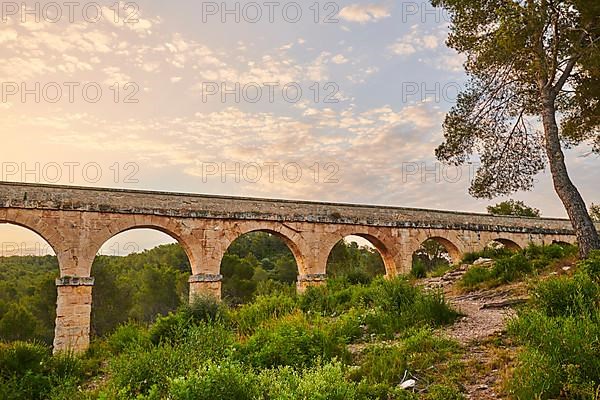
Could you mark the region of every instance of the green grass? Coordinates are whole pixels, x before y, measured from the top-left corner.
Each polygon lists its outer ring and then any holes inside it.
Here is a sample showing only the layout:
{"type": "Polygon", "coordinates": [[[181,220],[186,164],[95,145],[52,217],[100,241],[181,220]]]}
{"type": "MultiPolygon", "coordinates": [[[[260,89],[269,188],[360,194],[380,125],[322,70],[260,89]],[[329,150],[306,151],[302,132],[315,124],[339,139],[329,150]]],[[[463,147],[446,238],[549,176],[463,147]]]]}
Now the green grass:
{"type": "Polygon", "coordinates": [[[529,276],[533,276],[559,260],[575,256],[577,249],[573,246],[563,246],[556,244],[545,246],[531,245],[517,253],[511,252],[505,249],[489,249],[476,253],[470,253],[464,256],[464,260],[475,260],[482,256],[486,256],[494,260],[494,265],[491,267],[472,266],[463,276],[459,284],[463,289],[468,291],[478,289],[495,287],[504,284],[520,280],[529,276]]]}
{"type": "MultiPolygon", "coordinates": [[[[210,399],[415,399],[423,396],[396,388],[405,371],[421,381],[419,388],[424,394],[428,385],[448,374],[433,377],[431,366],[439,364],[439,370],[444,371],[459,349],[455,343],[434,335],[431,328],[452,322],[457,314],[447,304],[441,293],[426,293],[414,287],[404,277],[390,280],[376,279],[367,284],[351,284],[348,279],[332,279],[326,286],[311,288],[302,296],[285,291],[273,291],[257,297],[254,302],[238,307],[229,307],[206,298],[200,298],[172,313],[158,318],[149,326],[133,323],[121,325],[108,337],[95,341],[88,352],[80,357],[52,356],[48,347],[32,344],[8,344],[0,346],[0,399],[29,399],[210,399]],[[368,350],[356,360],[349,351],[348,344],[362,343],[368,350]],[[384,339],[395,341],[396,345],[376,350],[377,343],[384,339]]],[[[451,391],[456,389],[456,373],[452,378],[439,383],[451,391]]],[[[432,396],[443,389],[434,389],[432,396]]]]}
{"type": "Polygon", "coordinates": [[[590,271],[600,270],[600,259],[597,252],[590,259],[579,264],[579,271],[572,277],[552,277],[535,285],[531,290],[532,300],[509,325],[509,332],[522,349],[515,369],[507,384],[509,392],[515,399],[547,399],[551,398],[598,399],[600,392],[600,285],[594,276],[590,276],[590,271]]]}
{"type": "MultiPolygon", "coordinates": [[[[136,323],[123,324],[107,337],[95,341],[88,352],[81,356],[62,355],[52,356],[46,345],[17,342],[0,344],[0,399],[119,399],[155,400],[167,398],[180,400],[197,399],[424,399],[464,399],[462,384],[472,378],[469,366],[464,364],[465,350],[457,343],[440,335],[436,328],[453,322],[457,315],[448,305],[441,292],[423,292],[404,277],[390,280],[376,279],[367,284],[351,284],[348,279],[333,279],[323,286],[311,288],[301,296],[286,290],[268,290],[248,304],[232,308],[203,297],[147,326],[136,323]],[[407,378],[417,379],[415,390],[402,390],[397,386],[407,378]]],[[[550,277],[531,287],[531,300],[509,324],[509,335],[519,350],[512,373],[506,381],[506,393],[513,399],[559,398],[596,399],[600,381],[600,287],[598,276],[600,257],[595,253],[591,259],[581,263],[573,276],[550,277]]],[[[550,265],[562,257],[572,257],[570,250],[528,248],[521,253],[500,255],[495,268],[471,268],[469,276],[474,286],[491,282],[499,284],[536,274],[539,265],[550,265]]]]}

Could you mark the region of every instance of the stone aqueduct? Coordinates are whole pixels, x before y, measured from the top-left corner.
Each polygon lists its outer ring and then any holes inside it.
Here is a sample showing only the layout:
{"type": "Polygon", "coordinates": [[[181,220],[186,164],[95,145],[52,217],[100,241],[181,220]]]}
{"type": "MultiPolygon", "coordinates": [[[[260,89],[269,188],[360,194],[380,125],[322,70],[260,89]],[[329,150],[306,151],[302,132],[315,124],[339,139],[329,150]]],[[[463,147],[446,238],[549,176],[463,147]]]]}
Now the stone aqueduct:
{"type": "Polygon", "coordinates": [[[433,238],[444,245],[453,259],[458,261],[463,253],[480,249],[494,239],[512,247],[524,247],[529,243],[576,242],[569,220],[502,217],[480,214],[390,207],[198,195],[0,182],[0,223],[10,223],[30,229],[45,239],[57,255],[61,277],[56,281],[58,294],[54,347],[55,351],[69,349],[80,352],[88,347],[89,341],[93,279],[92,264],[102,244],[119,233],[138,228],[149,228],[161,231],[176,239],[185,250],[191,265],[190,296],[206,292],[220,298],[221,281],[220,268],[221,259],[231,243],[242,234],[255,231],[265,231],[280,237],[289,247],[295,257],[299,270],[298,291],[325,281],[327,260],[332,247],[345,236],[356,235],[369,240],[381,254],[389,278],[409,271],[413,252],[426,240],[433,238]]]}

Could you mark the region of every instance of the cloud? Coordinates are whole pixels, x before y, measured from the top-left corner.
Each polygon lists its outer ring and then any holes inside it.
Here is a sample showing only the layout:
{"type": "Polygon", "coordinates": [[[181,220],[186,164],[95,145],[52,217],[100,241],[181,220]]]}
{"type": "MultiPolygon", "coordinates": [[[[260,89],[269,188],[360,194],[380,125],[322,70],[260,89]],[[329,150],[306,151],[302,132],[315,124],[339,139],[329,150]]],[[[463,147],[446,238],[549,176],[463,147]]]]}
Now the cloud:
{"type": "Polygon", "coordinates": [[[390,50],[396,55],[410,55],[416,53],[417,51],[415,47],[412,43],[408,43],[403,40],[399,39],[397,42],[390,46],[390,50]]]}
{"type": "Polygon", "coordinates": [[[3,28],[0,32],[0,44],[7,42],[16,40],[18,35],[17,31],[13,29],[9,28],[3,28]]]}
{"type": "Polygon", "coordinates": [[[374,4],[354,4],[344,7],[339,14],[340,18],[350,22],[355,22],[363,24],[372,22],[376,22],[380,20],[391,16],[389,6],[380,4],[374,4]]]}
{"type": "Polygon", "coordinates": [[[336,64],[344,64],[348,62],[348,59],[345,58],[344,55],[340,54],[335,55],[337,56],[332,57],[331,61],[336,64]]]}
{"type": "Polygon", "coordinates": [[[109,86],[116,84],[123,85],[127,83],[132,81],[131,77],[125,73],[121,71],[121,69],[117,67],[108,67],[103,70],[107,77],[103,82],[105,84],[109,86]]]}
{"type": "Polygon", "coordinates": [[[421,32],[421,29],[419,25],[414,25],[407,34],[397,39],[393,44],[389,46],[389,50],[394,54],[404,56],[413,54],[419,52],[435,50],[439,49],[442,45],[446,34],[447,33],[439,29],[434,32],[421,32]]]}

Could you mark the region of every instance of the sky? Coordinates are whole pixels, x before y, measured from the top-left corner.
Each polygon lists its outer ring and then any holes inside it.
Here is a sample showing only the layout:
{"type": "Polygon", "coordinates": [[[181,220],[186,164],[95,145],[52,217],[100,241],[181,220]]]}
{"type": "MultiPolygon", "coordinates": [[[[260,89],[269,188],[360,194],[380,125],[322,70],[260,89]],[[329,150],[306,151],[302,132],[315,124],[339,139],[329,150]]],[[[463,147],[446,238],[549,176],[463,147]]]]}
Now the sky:
{"type": "MultiPolygon", "coordinates": [[[[444,166],[435,161],[434,150],[442,141],[442,122],[466,80],[462,65],[464,58],[445,45],[449,19],[444,10],[433,8],[428,2],[386,1],[210,2],[177,0],[121,2],[23,2],[1,2],[0,19],[0,180],[75,185],[372,204],[483,212],[486,206],[505,199],[477,200],[466,192],[477,161],[460,169],[444,166]]],[[[597,169],[599,160],[583,147],[567,151],[570,175],[588,203],[600,200],[597,169]]],[[[540,209],[543,216],[566,216],[547,172],[540,174],[534,191],[512,196],[540,209]]],[[[169,240],[160,233],[132,232],[118,236],[102,249],[105,254],[122,254],[169,240]]],[[[21,249],[43,247],[39,238],[19,228],[1,226],[2,255],[12,246],[21,249]]]]}

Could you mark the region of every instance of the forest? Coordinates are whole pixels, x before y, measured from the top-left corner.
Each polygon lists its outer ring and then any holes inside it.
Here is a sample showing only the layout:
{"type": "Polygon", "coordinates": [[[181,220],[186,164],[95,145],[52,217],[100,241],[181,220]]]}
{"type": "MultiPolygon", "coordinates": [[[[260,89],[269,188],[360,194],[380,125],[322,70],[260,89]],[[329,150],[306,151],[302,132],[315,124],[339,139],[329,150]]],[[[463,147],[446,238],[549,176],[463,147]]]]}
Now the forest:
{"type": "MultiPolygon", "coordinates": [[[[98,256],[93,264],[92,273],[95,278],[92,313],[92,334],[100,338],[113,331],[120,325],[128,321],[146,323],[154,321],[158,315],[165,315],[188,301],[188,281],[191,271],[188,259],[183,249],[177,244],[169,244],[126,256],[98,256]]],[[[0,257],[0,340],[38,340],[51,345],[53,337],[56,302],[55,279],[59,276],[57,260],[52,256],[0,257]]],[[[238,305],[249,302],[255,295],[278,289],[294,290],[298,272],[293,255],[283,241],[267,233],[258,232],[242,236],[232,244],[222,261],[221,270],[223,277],[222,297],[227,304],[238,305]]],[[[333,249],[328,262],[328,271],[333,276],[348,276],[353,282],[366,282],[378,274],[385,274],[382,261],[376,250],[350,242],[340,241],[333,249]]]]}

